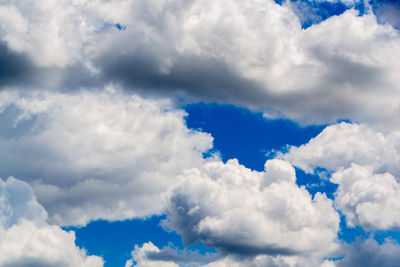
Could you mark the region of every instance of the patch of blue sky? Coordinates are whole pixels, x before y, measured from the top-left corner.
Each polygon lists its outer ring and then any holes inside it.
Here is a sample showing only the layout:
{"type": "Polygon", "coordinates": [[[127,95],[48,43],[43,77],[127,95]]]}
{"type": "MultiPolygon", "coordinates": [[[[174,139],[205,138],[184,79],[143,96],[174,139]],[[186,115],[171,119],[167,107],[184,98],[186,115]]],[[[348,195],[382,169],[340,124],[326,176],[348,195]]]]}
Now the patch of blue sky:
{"type": "Polygon", "coordinates": [[[119,30],[126,30],[127,26],[123,25],[119,24],[121,23],[116,23],[114,26],[119,30]]]}
{"type": "Polygon", "coordinates": [[[163,229],[160,223],[166,216],[154,216],[144,220],[140,219],[112,222],[100,220],[91,222],[86,227],[67,227],[63,229],[76,231],[76,244],[80,247],[84,247],[89,255],[95,255],[102,256],[105,261],[105,267],[124,266],[125,262],[131,257],[131,253],[135,245],[141,245],[149,241],[159,247],[167,246],[168,244],[172,244],[176,247],[181,248],[183,247],[181,239],[179,235],[173,232],[168,232],[163,229]]]}
{"type": "MultiPolygon", "coordinates": [[[[142,244],[150,241],[159,248],[169,246],[180,250],[184,249],[181,237],[177,233],[167,231],[161,226],[161,222],[165,219],[165,215],[161,216],[153,216],[147,219],[139,219],[111,222],[101,220],[92,222],[84,227],[65,227],[64,230],[73,230],[76,234],[76,244],[80,247],[86,249],[88,254],[102,256],[105,261],[105,267],[124,266],[125,262],[131,258],[131,253],[135,245],[141,246],[142,244]]],[[[196,251],[201,254],[214,253],[214,249],[205,247],[202,243],[198,243],[186,248],[186,251],[196,251]]]]}
{"type": "Polygon", "coordinates": [[[340,229],[338,233],[338,238],[348,243],[352,243],[353,242],[358,238],[367,238],[369,235],[362,227],[358,226],[352,227],[348,227],[346,223],[346,220],[345,215],[342,214],[338,211],[340,215],[340,229]]]}
{"type": "Polygon", "coordinates": [[[339,15],[349,9],[354,9],[358,11],[358,15],[362,16],[371,10],[377,17],[377,22],[382,24],[389,23],[396,29],[400,30],[400,1],[396,0],[363,0],[355,1],[352,3],[348,1],[339,1],[305,0],[275,0],[275,2],[281,5],[289,1],[293,10],[299,18],[303,28],[306,29],[311,26],[319,23],[333,16],[339,15]]]}
{"type": "Polygon", "coordinates": [[[382,244],[387,238],[400,244],[400,229],[384,230],[377,230],[375,229],[367,230],[357,225],[354,227],[347,227],[345,216],[341,213],[340,231],[339,229],[338,235],[339,239],[344,241],[348,243],[356,242],[356,239],[366,239],[371,237],[376,240],[378,244],[382,244]]]}
{"type": "Polygon", "coordinates": [[[382,244],[386,239],[390,239],[396,241],[399,245],[400,243],[400,229],[397,229],[393,230],[383,230],[375,231],[373,234],[374,239],[379,243],[377,244],[382,244]]]}
{"type": "Polygon", "coordinates": [[[400,1],[396,0],[371,0],[370,2],[372,10],[373,10],[374,14],[376,14],[378,23],[384,24],[387,23],[391,24],[395,29],[400,30],[400,1]]]}
{"type": "Polygon", "coordinates": [[[255,113],[243,108],[230,105],[198,103],[196,104],[189,104],[184,107],[188,114],[186,121],[189,128],[195,129],[210,133],[214,138],[214,149],[220,152],[223,161],[225,162],[230,159],[237,158],[240,163],[251,169],[260,171],[264,170],[264,164],[266,160],[274,156],[273,151],[285,150],[288,144],[298,146],[307,142],[312,138],[316,136],[323,130],[325,126],[314,126],[302,127],[291,121],[283,119],[273,120],[264,118],[260,112],[255,113]]]}
{"type": "MultiPolygon", "coordinates": [[[[336,2],[321,1],[309,0],[275,0],[275,2],[281,5],[285,3],[286,1],[290,1],[290,4],[293,10],[299,18],[304,30],[311,26],[319,23],[333,16],[342,14],[343,13],[350,8],[354,6],[348,5],[340,1],[336,2]]],[[[362,4],[353,7],[357,9],[364,10],[364,4],[360,5],[362,4]]]]}
{"type": "Polygon", "coordinates": [[[324,192],[329,199],[334,199],[334,194],[338,187],[338,185],[330,182],[329,175],[326,171],[322,170],[316,170],[314,174],[308,174],[300,169],[296,168],[296,181],[297,185],[305,187],[309,193],[313,196],[318,192],[324,192]]]}

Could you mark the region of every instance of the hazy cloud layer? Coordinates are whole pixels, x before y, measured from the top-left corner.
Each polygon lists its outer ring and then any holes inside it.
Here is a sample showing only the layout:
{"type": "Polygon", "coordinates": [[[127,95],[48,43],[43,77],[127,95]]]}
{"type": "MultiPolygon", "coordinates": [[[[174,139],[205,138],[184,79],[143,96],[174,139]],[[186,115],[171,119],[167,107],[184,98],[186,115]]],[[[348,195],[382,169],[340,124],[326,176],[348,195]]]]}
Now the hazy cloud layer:
{"type": "Polygon", "coordinates": [[[74,232],[66,232],[59,227],[54,225],[50,225],[46,222],[47,216],[47,212],[37,201],[30,186],[26,183],[11,177],[4,181],[0,179],[0,265],[5,267],[28,266],[52,266],[57,267],[61,266],[80,267],[98,267],[103,266],[103,261],[100,257],[94,256],[87,256],[85,250],[79,248],[75,246],[75,236],[74,232]]]}

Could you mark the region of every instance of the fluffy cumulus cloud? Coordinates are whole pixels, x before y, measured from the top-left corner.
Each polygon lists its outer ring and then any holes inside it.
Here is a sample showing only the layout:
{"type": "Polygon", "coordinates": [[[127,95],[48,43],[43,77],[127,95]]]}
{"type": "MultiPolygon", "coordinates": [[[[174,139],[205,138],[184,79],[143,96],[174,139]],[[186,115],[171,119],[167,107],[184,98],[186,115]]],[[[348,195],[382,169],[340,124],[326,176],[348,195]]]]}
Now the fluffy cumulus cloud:
{"type": "Polygon", "coordinates": [[[281,156],[307,172],[313,172],[316,168],[322,175],[321,167],[331,174],[331,181],[339,185],[338,189],[335,195],[335,204],[346,216],[347,222],[349,226],[361,225],[367,228],[391,229],[400,227],[400,208],[399,204],[400,182],[400,172],[398,164],[400,157],[400,136],[398,131],[385,134],[376,131],[365,125],[342,123],[325,128],[316,138],[308,143],[299,147],[291,147],[287,153],[281,156]]]}
{"type": "Polygon", "coordinates": [[[116,220],[154,214],[161,212],[163,195],[176,183],[178,174],[185,168],[200,166],[204,160],[202,154],[211,147],[212,139],[208,134],[192,131],[187,128],[184,121],[185,112],[173,109],[171,102],[164,100],[148,100],[140,97],[113,92],[82,93],[68,94],[44,92],[22,93],[3,91],[0,97],[1,108],[0,119],[2,126],[0,132],[0,171],[2,176],[13,175],[31,184],[40,202],[49,212],[50,221],[59,224],[86,224],[89,220],[98,219],[116,220]]]}
{"type": "Polygon", "coordinates": [[[0,180],[0,265],[5,267],[20,266],[65,266],[96,267],[103,266],[103,261],[100,257],[94,256],[87,256],[85,250],[79,248],[75,246],[75,234],[72,232],[66,232],[59,227],[54,225],[50,225],[46,222],[47,216],[47,212],[37,201],[30,186],[26,183],[11,177],[6,180],[0,180]]]}
{"type": "Polygon", "coordinates": [[[392,229],[400,227],[400,185],[391,173],[385,173],[374,174],[372,168],[353,164],[349,169],[341,169],[333,174],[331,181],[340,185],[335,198],[336,206],[345,214],[348,225],[353,226],[360,224],[366,228],[392,229]]]}
{"type": "Polygon", "coordinates": [[[230,160],[225,164],[221,162],[208,162],[203,167],[186,171],[180,185],[175,189],[167,210],[168,217],[163,225],[182,234],[184,243],[188,245],[201,241],[206,245],[215,247],[222,252],[248,256],[261,254],[272,255],[291,255],[299,253],[325,253],[337,247],[335,242],[339,221],[339,216],[332,206],[332,202],[323,194],[317,193],[313,199],[305,188],[296,186],[294,168],[287,162],[279,160],[271,160],[266,162],[266,172],[260,172],[252,171],[238,164],[237,160],[230,160]]]}
{"type": "Polygon", "coordinates": [[[2,16],[0,36],[8,53],[5,64],[13,66],[15,57],[26,74],[29,86],[36,85],[66,88],[70,89],[84,85],[95,86],[106,81],[118,82],[128,89],[154,89],[162,93],[178,90],[193,96],[245,105],[265,111],[266,116],[286,116],[300,121],[313,122],[332,122],[339,118],[369,121],[378,124],[387,119],[398,124],[399,86],[400,55],[397,50],[400,45],[400,33],[389,24],[379,24],[372,10],[360,17],[354,9],[303,30],[297,16],[292,10],[290,1],[281,6],[271,0],[246,2],[230,0],[162,1],[66,1],[3,1],[0,11],[13,16],[2,16]]]}

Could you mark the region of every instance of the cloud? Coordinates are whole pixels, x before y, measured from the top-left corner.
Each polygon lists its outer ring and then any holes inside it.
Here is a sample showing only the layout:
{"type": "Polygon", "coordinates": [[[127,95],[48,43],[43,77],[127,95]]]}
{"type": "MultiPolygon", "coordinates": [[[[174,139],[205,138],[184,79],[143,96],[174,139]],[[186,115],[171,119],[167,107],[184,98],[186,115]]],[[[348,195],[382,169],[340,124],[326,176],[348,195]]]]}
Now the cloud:
{"type": "Polygon", "coordinates": [[[346,216],[346,221],[349,226],[353,227],[358,224],[368,229],[374,228],[385,229],[396,229],[400,227],[400,185],[396,180],[394,176],[389,173],[381,173],[377,174],[373,173],[372,168],[353,164],[349,169],[340,169],[332,175],[331,181],[335,183],[339,184],[338,190],[335,195],[335,204],[346,216]]]}
{"type": "Polygon", "coordinates": [[[297,147],[291,146],[288,152],[281,156],[285,159],[309,173],[313,173],[317,167],[326,169],[329,171],[334,171],[340,168],[349,168],[353,162],[359,165],[369,165],[374,167],[378,172],[391,172],[399,175],[400,171],[397,163],[400,158],[399,151],[399,136],[397,131],[385,134],[363,124],[342,123],[337,124],[326,127],[317,137],[313,138],[306,144],[297,147]]]}
{"type": "Polygon", "coordinates": [[[137,266],[149,267],[154,266],[182,266],[180,267],[189,266],[220,267],[227,266],[239,267],[252,266],[277,267],[295,267],[305,266],[316,267],[334,267],[333,263],[327,260],[323,260],[319,258],[295,256],[276,256],[260,255],[253,257],[238,257],[234,255],[222,255],[216,254],[200,256],[204,259],[208,259],[208,263],[198,261],[198,257],[187,257],[183,262],[181,257],[178,257],[185,251],[173,250],[174,255],[169,254],[169,258],[165,258],[165,254],[171,252],[171,248],[167,247],[160,249],[150,242],[144,244],[140,247],[135,245],[135,249],[132,252],[132,259],[128,260],[125,266],[128,267],[132,266],[133,262],[137,263],[137,266]]]}
{"type": "Polygon", "coordinates": [[[399,179],[400,172],[398,164],[400,157],[400,136],[398,131],[385,134],[376,131],[365,125],[342,123],[325,128],[317,137],[299,147],[291,147],[287,153],[280,156],[291,162],[296,166],[310,173],[324,169],[331,174],[330,181],[339,185],[335,197],[335,206],[346,215],[347,224],[353,227],[357,225],[370,229],[392,229],[400,227],[400,219],[399,192],[400,188],[399,179]]]}
{"type": "Polygon", "coordinates": [[[400,245],[393,241],[389,239],[385,240],[382,244],[378,244],[374,239],[370,238],[365,240],[357,240],[354,243],[343,246],[343,251],[345,254],[344,258],[336,262],[336,267],[345,267],[360,266],[371,267],[376,266],[389,267],[393,267],[397,265],[400,259],[400,245]]]}
{"type": "Polygon", "coordinates": [[[74,232],[66,232],[59,227],[54,225],[50,225],[46,222],[47,216],[47,212],[37,201],[30,186],[26,183],[9,176],[6,181],[0,180],[0,265],[5,267],[22,266],[73,266],[88,267],[103,266],[103,261],[100,257],[94,256],[87,256],[85,250],[75,246],[75,236],[74,232]]]}
{"type": "Polygon", "coordinates": [[[304,266],[317,267],[341,267],[364,266],[368,267],[373,266],[392,267],[397,266],[399,259],[400,245],[391,239],[386,239],[380,244],[376,242],[372,237],[367,239],[358,239],[354,242],[349,244],[343,242],[335,254],[342,256],[337,257],[333,260],[330,260],[307,256],[275,256],[261,255],[254,257],[239,257],[232,255],[222,256],[206,264],[202,263],[199,264],[195,262],[189,263],[184,263],[172,260],[168,260],[160,261],[152,258],[156,255],[163,254],[164,249],[160,249],[150,242],[144,244],[140,247],[137,245],[132,253],[133,258],[127,262],[126,267],[135,262],[140,266],[147,267],[164,265],[167,266],[192,266],[215,267],[231,266],[236,267],[254,266],[275,267],[299,267],[304,266]]]}
{"type": "Polygon", "coordinates": [[[260,172],[252,171],[238,164],[237,160],[229,160],[226,164],[219,162],[208,162],[201,169],[197,168],[186,171],[181,182],[174,191],[167,209],[167,219],[163,226],[181,233],[185,246],[201,241],[207,246],[215,247],[224,253],[252,256],[262,254],[273,255],[291,255],[305,253],[325,253],[335,248],[335,243],[339,220],[339,216],[333,208],[332,203],[325,195],[317,193],[313,199],[304,187],[298,187],[295,183],[294,169],[289,163],[278,160],[271,160],[266,162],[266,172],[260,172]]]}
{"type": "Polygon", "coordinates": [[[118,220],[140,216],[147,216],[161,212],[163,197],[178,180],[177,176],[186,168],[196,167],[203,164],[203,155],[212,145],[211,135],[190,130],[186,127],[184,119],[185,113],[181,110],[174,109],[171,101],[145,99],[135,95],[128,95],[118,92],[78,92],[69,94],[45,92],[30,92],[2,91],[0,95],[0,119],[2,126],[0,133],[0,172],[2,176],[14,175],[31,184],[40,202],[49,213],[49,220],[54,223],[66,225],[84,224],[93,219],[118,220]]]}
{"type": "Polygon", "coordinates": [[[46,1],[18,2],[2,3],[0,12],[9,12],[15,16],[3,16],[0,37],[7,45],[9,50],[27,55],[47,79],[40,79],[35,86],[68,90],[84,87],[95,88],[111,81],[122,84],[123,88],[168,95],[172,92],[178,92],[199,99],[233,103],[264,111],[266,115],[276,114],[307,123],[330,123],[342,118],[368,122],[384,127],[398,124],[398,85],[400,33],[389,24],[379,24],[371,11],[360,17],[355,10],[349,10],[303,31],[297,16],[288,3],[281,6],[271,0],[239,2],[226,0],[210,1],[205,0],[156,2],[140,1],[99,1],[62,2],[54,1],[50,6],[46,1]],[[52,78],[53,83],[39,84],[52,78]],[[55,76],[52,67],[58,68],[55,76]]]}
{"type": "Polygon", "coordinates": [[[128,260],[125,265],[125,267],[129,267],[133,266],[134,262],[136,263],[135,266],[140,267],[155,267],[159,266],[174,267],[178,267],[180,266],[173,261],[159,260],[153,260],[148,258],[148,254],[153,253],[160,253],[160,249],[150,242],[147,243],[145,243],[140,247],[136,245],[135,244],[135,248],[132,252],[132,259],[128,260]]]}

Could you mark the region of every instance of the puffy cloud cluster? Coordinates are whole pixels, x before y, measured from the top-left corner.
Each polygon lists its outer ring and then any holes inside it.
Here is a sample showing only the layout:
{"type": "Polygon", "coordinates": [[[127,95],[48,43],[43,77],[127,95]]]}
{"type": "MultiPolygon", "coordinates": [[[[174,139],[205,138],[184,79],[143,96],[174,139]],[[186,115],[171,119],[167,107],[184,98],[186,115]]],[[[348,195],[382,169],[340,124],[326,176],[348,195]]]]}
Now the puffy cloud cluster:
{"type": "Polygon", "coordinates": [[[82,86],[94,86],[111,81],[120,83],[127,89],[154,89],[161,94],[177,90],[193,96],[245,105],[265,111],[266,116],[285,116],[296,120],[310,122],[333,122],[340,118],[367,121],[382,125],[384,120],[398,123],[398,114],[400,57],[398,50],[400,43],[400,33],[389,24],[379,24],[372,11],[360,17],[354,9],[303,30],[297,16],[291,9],[290,1],[281,6],[272,0],[243,2],[231,0],[161,1],[71,1],[17,1],[3,2],[0,11],[14,16],[2,16],[0,38],[6,45],[3,50],[8,52],[4,64],[12,67],[19,63],[21,71],[7,74],[19,76],[22,70],[30,86],[59,87],[71,89],[82,86]]]}
{"type": "Polygon", "coordinates": [[[203,167],[186,171],[181,182],[174,191],[167,209],[167,220],[163,223],[168,228],[176,231],[182,235],[184,243],[188,245],[201,241],[207,246],[216,247],[222,252],[243,255],[256,255],[260,254],[275,255],[291,255],[299,253],[325,253],[337,247],[335,242],[339,225],[339,216],[332,206],[332,202],[323,194],[318,193],[312,198],[306,189],[295,184],[295,175],[294,168],[287,162],[279,160],[266,161],[265,172],[252,171],[239,164],[236,160],[229,160],[226,164],[219,162],[208,162],[203,167]]]}
{"type": "Polygon", "coordinates": [[[54,225],[50,225],[46,222],[47,216],[47,212],[37,201],[30,186],[26,183],[18,180],[10,176],[6,181],[0,180],[0,265],[5,267],[12,266],[61,266],[98,267],[103,266],[103,261],[100,257],[94,256],[87,256],[85,250],[79,248],[75,246],[75,234],[72,232],[66,232],[59,227],[54,225]]]}
{"type": "Polygon", "coordinates": [[[212,138],[207,134],[189,130],[185,124],[183,111],[174,109],[168,100],[149,100],[133,95],[127,95],[116,92],[84,92],[69,94],[45,92],[19,93],[3,91],[0,95],[1,110],[0,117],[0,171],[2,176],[13,175],[31,184],[40,202],[49,213],[50,221],[61,225],[84,224],[93,219],[102,219],[115,220],[155,214],[161,212],[163,195],[177,182],[177,177],[183,169],[201,166],[203,162],[202,153],[211,148],[212,138]]]}
{"type": "Polygon", "coordinates": [[[351,226],[360,225],[367,228],[391,229],[400,227],[400,208],[399,204],[400,196],[400,171],[398,163],[400,158],[400,136],[398,131],[385,134],[376,131],[365,125],[343,123],[327,127],[315,138],[308,143],[299,147],[291,147],[288,153],[280,155],[308,173],[318,168],[322,168],[331,173],[331,181],[339,185],[338,189],[335,195],[335,204],[346,216],[347,224],[351,226]]]}

